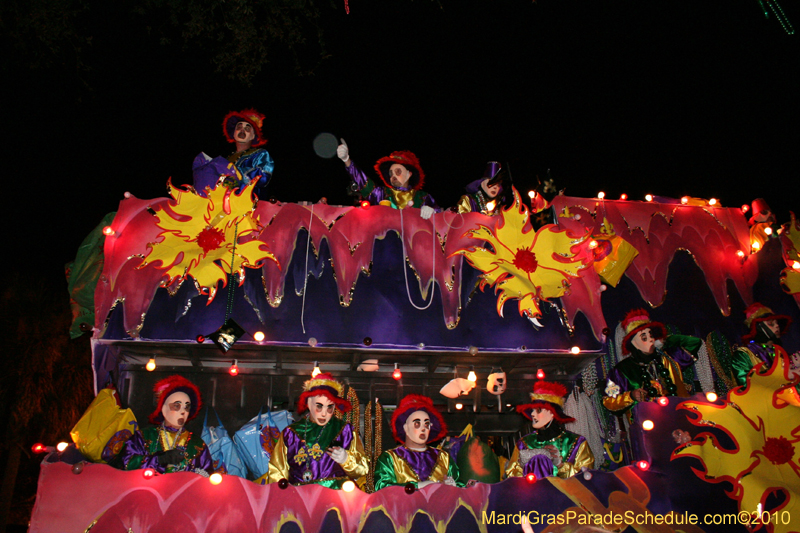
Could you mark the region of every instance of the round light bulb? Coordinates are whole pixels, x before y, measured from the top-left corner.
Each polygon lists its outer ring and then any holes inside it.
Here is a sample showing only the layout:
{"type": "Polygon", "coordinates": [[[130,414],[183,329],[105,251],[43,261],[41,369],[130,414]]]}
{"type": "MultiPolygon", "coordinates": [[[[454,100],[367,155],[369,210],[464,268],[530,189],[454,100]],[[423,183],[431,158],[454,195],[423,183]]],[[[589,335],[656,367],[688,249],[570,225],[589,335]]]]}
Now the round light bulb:
{"type": "Polygon", "coordinates": [[[468,375],[467,380],[473,382],[473,383],[477,382],[477,377],[475,372],[473,371],[475,370],[470,370],[469,374],[468,375]]]}
{"type": "Polygon", "coordinates": [[[708,392],[706,395],[706,399],[710,402],[715,402],[718,398],[717,394],[713,392],[708,392]]]}
{"type": "Polygon", "coordinates": [[[752,242],[751,246],[754,251],[758,251],[759,250],[761,246],[759,242],[757,241],[753,241],[755,242],[752,242]]]}
{"type": "Polygon", "coordinates": [[[653,421],[648,419],[649,420],[644,420],[642,423],[642,427],[645,431],[649,431],[653,429],[654,427],[654,423],[653,421]]]}
{"type": "Polygon", "coordinates": [[[651,202],[653,200],[653,196],[651,194],[647,194],[645,197],[645,199],[647,202],[651,202]]]}
{"type": "Polygon", "coordinates": [[[155,476],[155,471],[151,468],[147,468],[142,471],[142,474],[145,479],[149,479],[155,476]]]}
{"type": "Polygon", "coordinates": [[[599,191],[597,195],[598,199],[604,199],[605,197],[605,193],[603,191],[599,191]]]}
{"type": "Polygon", "coordinates": [[[588,245],[589,249],[593,249],[597,248],[598,244],[598,241],[593,239],[589,241],[588,245]]]}
{"type": "Polygon", "coordinates": [[[641,460],[636,463],[636,464],[638,468],[644,471],[648,470],[650,466],[649,462],[645,460],[641,460]]]}
{"type": "Polygon", "coordinates": [[[623,193],[622,195],[621,193],[620,200],[627,200],[628,197],[627,194],[623,193]]]}
{"type": "Polygon", "coordinates": [[[738,250],[737,252],[737,256],[740,258],[744,258],[745,254],[742,250],[738,250]]]}
{"type": "Polygon", "coordinates": [[[56,447],[56,449],[60,452],[62,452],[67,449],[68,445],[68,443],[66,442],[59,442],[56,447]]]}
{"type": "Polygon", "coordinates": [[[535,190],[530,190],[528,193],[529,198],[531,199],[535,198],[537,193],[536,192],[535,190]]]}
{"type": "Polygon", "coordinates": [[[231,366],[229,369],[229,374],[232,376],[237,376],[239,372],[239,368],[236,362],[236,360],[231,366]]]}
{"type": "Polygon", "coordinates": [[[341,489],[345,492],[352,492],[356,487],[355,483],[350,480],[348,480],[343,483],[341,489]]]}
{"type": "Polygon", "coordinates": [[[540,380],[545,378],[545,373],[542,369],[538,369],[536,375],[537,379],[541,379],[540,380]]]}
{"type": "Polygon", "coordinates": [[[461,410],[463,408],[463,404],[461,403],[457,403],[456,402],[455,407],[457,410],[461,410]]]}
{"type": "Polygon", "coordinates": [[[709,201],[709,205],[714,206],[716,206],[718,202],[718,200],[714,198],[711,198],[709,201]]]}
{"type": "Polygon", "coordinates": [[[370,207],[370,202],[365,200],[361,202],[360,205],[362,208],[366,208],[370,207]]]}
{"type": "Polygon", "coordinates": [[[150,358],[148,362],[145,367],[147,371],[153,372],[156,368],[156,362],[154,358],[150,358]]]}
{"type": "Polygon", "coordinates": [[[223,480],[223,476],[219,473],[214,473],[209,476],[209,482],[213,485],[219,485],[223,480]]]}
{"type": "Polygon", "coordinates": [[[254,333],[253,338],[258,342],[262,342],[265,338],[265,334],[261,331],[258,331],[254,333]]]}
{"type": "Polygon", "coordinates": [[[312,371],[311,376],[313,378],[314,378],[321,373],[321,371],[318,365],[319,364],[315,362],[315,365],[312,371]]]}
{"type": "Polygon", "coordinates": [[[486,207],[488,211],[492,211],[494,210],[496,206],[496,202],[493,200],[486,204],[486,207]]]}
{"type": "Polygon", "coordinates": [[[531,472],[532,473],[528,473],[525,477],[526,479],[529,483],[533,483],[536,482],[537,478],[535,474],[531,472]]]}
{"type": "Polygon", "coordinates": [[[800,261],[794,261],[792,264],[792,268],[796,270],[800,270],[800,261]]]}
{"type": "Polygon", "coordinates": [[[764,233],[769,236],[773,234],[773,231],[771,227],[767,227],[764,229],[764,233]]]}
{"type": "Polygon", "coordinates": [[[688,204],[689,200],[689,197],[687,196],[685,196],[681,198],[681,204],[684,205],[688,204]]]}
{"type": "Polygon", "coordinates": [[[393,379],[398,380],[402,379],[402,373],[399,368],[397,363],[395,363],[395,367],[393,372],[392,375],[393,379]]]}
{"type": "Polygon", "coordinates": [[[667,406],[669,403],[669,401],[667,397],[662,396],[657,399],[657,403],[662,406],[667,406]]]}
{"type": "Polygon", "coordinates": [[[574,355],[580,354],[581,353],[581,349],[577,346],[573,346],[570,350],[570,352],[574,355]]]}
{"type": "Polygon", "coordinates": [[[115,234],[115,230],[110,226],[105,226],[102,231],[103,234],[107,236],[111,236],[115,234]]]}

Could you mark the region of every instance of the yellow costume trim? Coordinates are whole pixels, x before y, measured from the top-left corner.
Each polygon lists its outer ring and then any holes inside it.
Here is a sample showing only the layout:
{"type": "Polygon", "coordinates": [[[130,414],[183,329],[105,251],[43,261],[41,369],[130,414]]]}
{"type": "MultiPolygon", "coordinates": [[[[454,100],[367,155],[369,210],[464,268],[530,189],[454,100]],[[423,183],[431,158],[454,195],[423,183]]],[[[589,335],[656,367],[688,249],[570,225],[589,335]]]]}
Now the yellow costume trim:
{"type": "MultiPolygon", "coordinates": [[[[400,191],[389,187],[389,191],[393,199],[394,203],[399,209],[403,209],[411,202],[416,191],[415,190],[405,191],[400,191]]],[[[412,207],[423,207],[421,206],[417,206],[412,204],[412,207]]]]}
{"type": "Polygon", "coordinates": [[[339,382],[333,380],[323,379],[312,379],[305,382],[303,388],[304,392],[308,392],[313,388],[323,386],[334,388],[337,392],[337,396],[342,397],[343,387],[339,382]]]}
{"type": "Polygon", "coordinates": [[[540,394],[530,393],[530,397],[532,401],[540,400],[559,405],[561,407],[563,407],[563,398],[559,396],[550,394],[540,394]]]}

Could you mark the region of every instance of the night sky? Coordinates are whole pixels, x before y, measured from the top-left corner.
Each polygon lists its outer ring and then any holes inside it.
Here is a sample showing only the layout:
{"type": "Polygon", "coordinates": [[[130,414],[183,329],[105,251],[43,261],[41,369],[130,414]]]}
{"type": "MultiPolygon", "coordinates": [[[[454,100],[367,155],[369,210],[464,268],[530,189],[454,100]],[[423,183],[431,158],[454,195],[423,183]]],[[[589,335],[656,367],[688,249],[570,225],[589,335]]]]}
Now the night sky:
{"type": "MultiPolygon", "coordinates": [[[[161,45],[145,37],[124,10],[93,6],[96,30],[87,58],[92,70],[79,75],[67,68],[29,71],[22,58],[6,75],[1,94],[6,169],[7,239],[26,250],[10,265],[42,264],[57,275],[86,235],[106,213],[116,210],[125,190],[143,199],[166,195],[166,180],[190,184],[192,159],[202,150],[212,156],[231,153],[219,126],[226,112],[253,106],[267,116],[264,131],[276,166],[269,194],[282,201],[329,199],[329,203],[351,204],[345,190],[349,180],[340,161],[317,158],[311,144],[320,131],[346,138],[354,161],[365,169],[393,150],[414,150],[427,176],[426,188],[444,208],[455,204],[466,184],[480,176],[488,159],[508,163],[517,186],[525,192],[550,170],[558,187],[575,196],[593,196],[601,189],[612,199],[624,191],[633,199],[644,195],[718,197],[724,206],[738,206],[762,195],[784,223],[794,206],[798,163],[800,36],[786,34],[774,18],[765,19],[756,0],[738,2],[518,0],[350,0],[350,15],[339,0],[324,9],[323,29],[329,55],[311,76],[295,76],[290,60],[277,52],[250,88],[216,74],[202,50],[161,45]]],[[[786,0],[783,6],[790,20],[800,25],[800,9],[786,0]]]]}

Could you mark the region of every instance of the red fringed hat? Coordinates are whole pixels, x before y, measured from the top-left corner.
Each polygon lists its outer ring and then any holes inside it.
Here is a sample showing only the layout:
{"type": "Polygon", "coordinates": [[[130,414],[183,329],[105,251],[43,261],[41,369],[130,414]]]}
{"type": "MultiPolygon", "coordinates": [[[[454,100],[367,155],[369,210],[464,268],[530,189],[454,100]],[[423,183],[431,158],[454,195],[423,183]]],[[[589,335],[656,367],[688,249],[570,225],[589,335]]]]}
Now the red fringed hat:
{"type": "Polygon", "coordinates": [[[223,120],[223,131],[229,143],[235,143],[234,135],[236,126],[239,122],[247,122],[253,127],[255,135],[253,142],[251,146],[256,147],[266,144],[267,140],[263,136],[262,131],[262,127],[265,116],[254,109],[247,109],[240,111],[233,111],[228,113],[223,120]]]}
{"type": "Polygon", "coordinates": [[[386,186],[391,187],[390,174],[390,167],[394,164],[400,164],[406,167],[412,174],[408,181],[409,189],[418,190],[422,188],[424,183],[424,173],[421,168],[418,158],[413,152],[407,151],[394,151],[389,156],[381,158],[377,161],[374,167],[386,186]]]}
{"type": "Polygon", "coordinates": [[[566,387],[562,384],[553,382],[538,381],[534,383],[532,394],[530,392],[531,403],[517,406],[516,411],[530,420],[532,419],[531,413],[534,408],[549,410],[557,422],[562,424],[567,423],[574,422],[575,419],[566,415],[563,411],[564,399],[567,393],[566,387]]]}
{"type": "Polygon", "coordinates": [[[622,322],[622,326],[626,333],[622,343],[622,349],[623,355],[629,354],[631,350],[631,341],[636,334],[644,329],[649,328],[654,339],[663,339],[666,335],[666,328],[662,323],[651,321],[648,312],[643,309],[637,309],[628,312],[622,322]]]}
{"type": "Polygon", "coordinates": [[[201,395],[197,386],[182,376],[178,375],[174,375],[161,380],[156,383],[153,390],[157,399],[157,406],[155,410],[149,417],[150,422],[154,424],[161,424],[164,420],[162,409],[167,398],[172,394],[176,392],[185,392],[189,397],[191,405],[187,422],[195,418],[202,405],[201,395]]]}
{"type": "Polygon", "coordinates": [[[759,322],[770,320],[778,320],[780,327],[782,337],[785,334],[792,320],[789,316],[776,314],[769,308],[757,302],[752,304],[745,309],[745,324],[750,331],[741,337],[746,343],[754,339],[756,335],[756,327],[759,322]]]}
{"type": "Polygon", "coordinates": [[[438,410],[434,407],[432,399],[425,396],[412,394],[404,397],[392,415],[391,424],[391,430],[396,441],[405,445],[406,434],[404,428],[405,423],[410,415],[417,411],[424,411],[429,415],[431,423],[431,429],[429,435],[428,442],[434,442],[443,438],[447,432],[447,428],[444,419],[438,410]]]}
{"type": "Polygon", "coordinates": [[[334,403],[337,409],[345,413],[350,411],[352,407],[349,401],[343,397],[344,391],[344,387],[340,382],[336,381],[330,373],[320,373],[315,377],[305,382],[303,388],[304,392],[301,395],[298,402],[298,413],[302,413],[308,409],[307,402],[308,399],[316,396],[324,396],[334,403]]]}

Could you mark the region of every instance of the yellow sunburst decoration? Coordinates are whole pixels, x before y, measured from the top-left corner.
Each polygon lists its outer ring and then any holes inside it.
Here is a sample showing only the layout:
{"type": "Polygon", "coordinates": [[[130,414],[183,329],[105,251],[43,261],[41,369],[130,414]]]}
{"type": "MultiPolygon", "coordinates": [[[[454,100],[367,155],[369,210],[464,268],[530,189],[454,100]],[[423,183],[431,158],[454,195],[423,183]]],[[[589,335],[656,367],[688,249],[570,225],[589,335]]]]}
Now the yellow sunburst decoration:
{"type": "MultiPolygon", "coordinates": [[[[762,365],[750,375],[746,386],[734,389],[723,406],[708,403],[691,401],[683,402],[680,407],[699,414],[700,418],[691,421],[698,426],[712,426],[730,435],[735,447],[731,450],[723,449],[713,435],[706,433],[699,435],[689,446],[674,453],[673,457],[689,456],[697,458],[703,463],[704,471],[694,469],[697,475],[709,482],[730,482],[734,489],[727,494],[738,501],[739,510],[755,517],[761,512],[780,517],[791,516],[794,521],[800,514],[800,411],[800,400],[794,387],[799,379],[790,377],[787,361],[777,356],[769,369],[762,365]],[[767,498],[774,491],[783,492],[784,499],[777,507],[766,509],[767,498]]],[[[784,533],[797,530],[788,520],[772,520],[765,531],[784,533]]],[[[759,524],[754,518],[751,527],[759,524]]]]}
{"type": "Polygon", "coordinates": [[[483,272],[480,287],[493,286],[498,294],[497,309],[499,315],[503,317],[503,305],[508,298],[519,299],[519,312],[530,317],[541,316],[539,301],[563,296],[569,288],[570,280],[579,276],[579,271],[590,264],[591,258],[584,243],[589,235],[576,238],[554,225],[546,225],[534,233],[529,221],[529,213],[516,190],[512,188],[514,199],[513,205],[501,211],[501,218],[493,229],[482,225],[464,235],[486,241],[492,248],[471,248],[459,250],[454,253],[463,255],[473,267],[483,272]]]}
{"type": "Polygon", "coordinates": [[[227,284],[227,274],[234,272],[239,274],[240,284],[244,279],[244,267],[259,268],[266,259],[277,261],[263,242],[254,240],[242,243],[241,238],[258,231],[258,225],[253,216],[254,205],[252,194],[255,182],[236,193],[225,187],[219,186],[207,192],[207,199],[193,191],[176,188],[169,181],[168,190],[173,200],[169,202],[168,207],[156,209],[157,226],[164,230],[158,237],[163,239],[149,244],[150,251],[140,268],[160,262],[169,277],[164,285],[180,284],[188,275],[194,279],[199,292],[209,296],[208,303],[213,300],[220,281],[227,284]]]}

